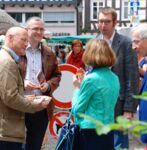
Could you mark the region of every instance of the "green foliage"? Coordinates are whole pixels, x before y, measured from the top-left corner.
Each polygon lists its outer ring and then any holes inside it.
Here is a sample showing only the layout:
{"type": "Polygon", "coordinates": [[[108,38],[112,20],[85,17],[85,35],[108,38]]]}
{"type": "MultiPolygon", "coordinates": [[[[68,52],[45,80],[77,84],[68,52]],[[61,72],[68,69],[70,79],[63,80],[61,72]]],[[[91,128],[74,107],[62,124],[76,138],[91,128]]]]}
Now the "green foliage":
{"type": "Polygon", "coordinates": [[[138,99],[147,100],[147,92],[144,92],[140,95],[134,95],[133,98],[138,99]]]}
{"type": "Polygon", "coordinates": [[[96,131],[98,135],[106,134],[113,130],[120,130],[124,132],[124,134],[129,133],[130,133],[136,136],[141,136],[139,135],[143,134],[147,133],[147,124],[146,122],[131,120],[127,119],[122,116],[117,117],[117,119],[116,123],[112,123],[112,124],[105,125],[101,122],[89,116],[83,114],[79,114],[79,117],[81,117],[85,119],[89,120],[95,124],[96,126],[96,131]]]}
{"type": "Polygon", "coordinates": [[[85,28],[81,29],[82,34],[83,33],[86,33],[90,31],[90,28],[85,28]]]}

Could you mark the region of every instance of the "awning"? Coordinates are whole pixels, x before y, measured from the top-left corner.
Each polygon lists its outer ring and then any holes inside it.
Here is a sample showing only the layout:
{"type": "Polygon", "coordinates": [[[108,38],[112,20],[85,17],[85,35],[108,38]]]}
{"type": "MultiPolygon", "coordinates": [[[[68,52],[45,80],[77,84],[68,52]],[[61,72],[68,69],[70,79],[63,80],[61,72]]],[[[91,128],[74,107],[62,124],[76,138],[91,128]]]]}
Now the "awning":
{"type": "Polygon", "coordinates": [[[48,43],[55,43],[68,44],[72,44],[70,43],[74,40],[81,40],[84,45],[89,39],[96,38],[96,35],[80,35],[78,36],[52,36],[48,41],[48,43]]]}
{"type": "Polygon", "coordinates": [[[0,9],[0,35],[4,35],[10,27],[15,26],[20,26],[18,22],[15,20],[3,10],[0,9]]]}

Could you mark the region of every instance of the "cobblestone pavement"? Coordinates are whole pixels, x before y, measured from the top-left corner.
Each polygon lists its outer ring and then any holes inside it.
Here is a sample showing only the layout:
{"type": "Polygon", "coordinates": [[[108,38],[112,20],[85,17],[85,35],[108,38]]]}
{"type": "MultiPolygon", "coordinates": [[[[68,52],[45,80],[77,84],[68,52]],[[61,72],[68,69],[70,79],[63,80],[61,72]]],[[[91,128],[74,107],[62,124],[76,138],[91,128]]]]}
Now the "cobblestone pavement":
{"type": "Polygon", "coordinates": [[[50,135],[49,131],[48,129],[46,133],[47,135],[47,142],[46,140],[42,147],[42,150],[55,150],[56,145],[57,141],[57,140],[50,135]]]}

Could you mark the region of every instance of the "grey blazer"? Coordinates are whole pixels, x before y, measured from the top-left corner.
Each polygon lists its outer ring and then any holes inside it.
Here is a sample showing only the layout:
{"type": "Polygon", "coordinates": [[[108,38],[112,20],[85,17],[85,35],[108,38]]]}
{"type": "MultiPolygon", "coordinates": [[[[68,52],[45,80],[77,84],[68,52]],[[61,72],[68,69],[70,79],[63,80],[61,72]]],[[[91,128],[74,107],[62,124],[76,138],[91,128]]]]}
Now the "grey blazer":
{"type": "Polygon", "coordinates": [[[115,52],[117,56],[117,63],[112,67],[112,71],[117,75],[118,75],[120,83],[120,93],[117,104],[118,105],[116,111],[118,111],[119,112],[115,112],[117,116],[123,114],[123,112],[135,112],[136,110],[137,102],[131,97],[135,94],[138,94],[139,88],[138,90],[139,84],[138,86],[139,80],[138,65],[137,60],[137,56],[135,52],[135,51],[132,50],[132,44],[131,39],[127,37],[116,32],[113,39],[112,44],[112,48],[115,52]],[[122,103],[122,105],[119,104],[120,100],[122,103]]]}

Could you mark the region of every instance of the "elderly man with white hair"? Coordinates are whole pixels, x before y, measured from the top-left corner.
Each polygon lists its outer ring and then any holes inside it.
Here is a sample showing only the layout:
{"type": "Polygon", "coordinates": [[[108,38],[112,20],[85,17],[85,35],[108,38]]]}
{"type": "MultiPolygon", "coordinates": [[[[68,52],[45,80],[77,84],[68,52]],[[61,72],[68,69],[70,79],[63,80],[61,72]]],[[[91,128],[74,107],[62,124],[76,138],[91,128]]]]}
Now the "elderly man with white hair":
{"type": "MultiPolygon", "coordinates": [[[[143,23],[139,25],[133,29],[132,34],[132,45],[133,49],[137,49],[143,56],[147,56],[147,24],[145,23],[143,23]]],[[[141,100],[140,99],[139,106],[139,120],[142,121],[147,121],[147,101],[141,100]]],[[[146,91],[147,93],[147,71],[144,76],[144,77],[140,91],[140,93],[141,93],[146,91]]],[[[141,134],[141,140],[143,143],[147,143],[147,134],[143,134],[142,136],[141,134]]]]}

